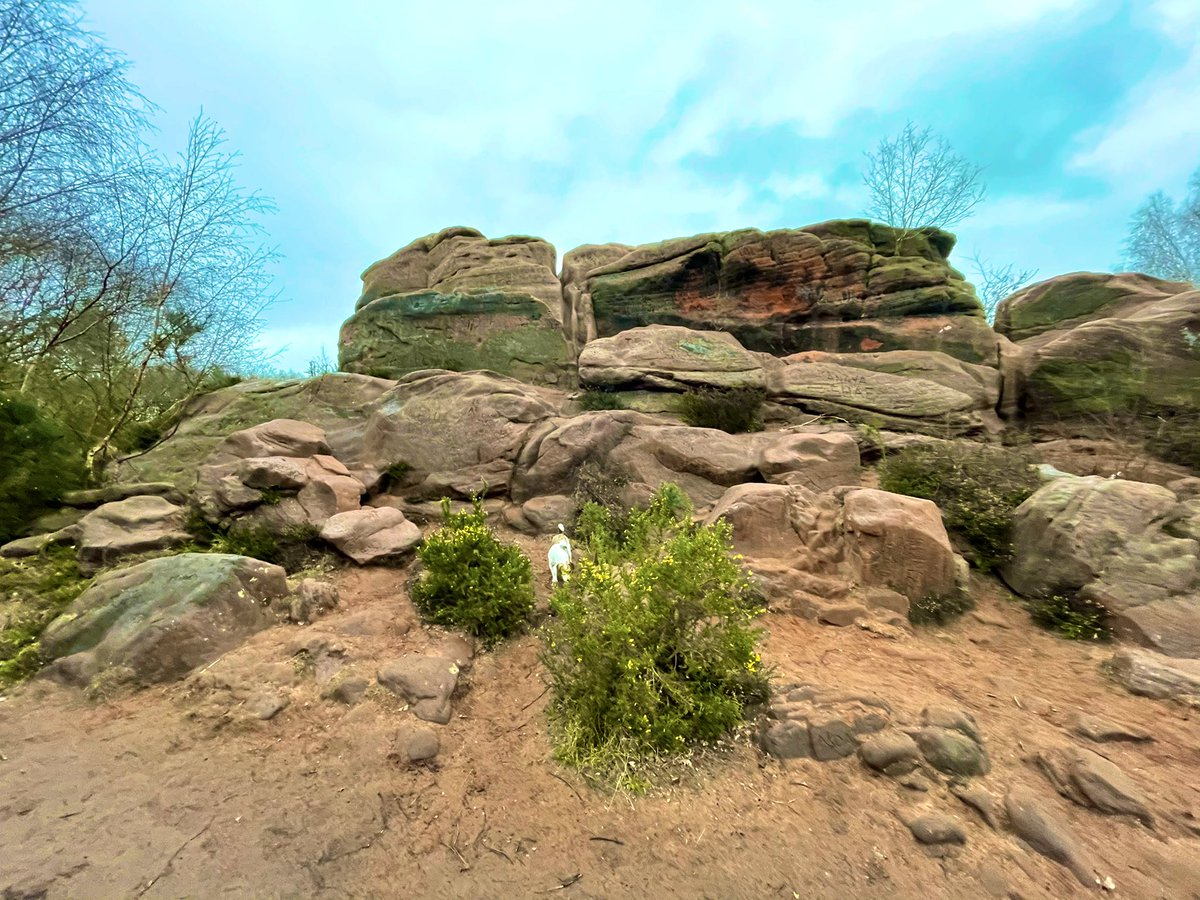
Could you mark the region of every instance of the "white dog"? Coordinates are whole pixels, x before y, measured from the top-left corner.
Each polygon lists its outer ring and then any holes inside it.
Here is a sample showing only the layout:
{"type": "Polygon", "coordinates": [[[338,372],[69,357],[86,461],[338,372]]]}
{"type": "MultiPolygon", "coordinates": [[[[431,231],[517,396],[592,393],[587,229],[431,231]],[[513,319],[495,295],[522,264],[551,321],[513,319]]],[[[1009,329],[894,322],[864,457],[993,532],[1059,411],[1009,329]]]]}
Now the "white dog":
{"type": "Polygon", "coordinates": [[[564,526],[559,524],[560,537],[551,546],[548,553],[548,559],[551,575],[552,585],[566,582],[568,578],[568,571],[572,561],[572,549],[570,541],[566,535],[564,526]]]}

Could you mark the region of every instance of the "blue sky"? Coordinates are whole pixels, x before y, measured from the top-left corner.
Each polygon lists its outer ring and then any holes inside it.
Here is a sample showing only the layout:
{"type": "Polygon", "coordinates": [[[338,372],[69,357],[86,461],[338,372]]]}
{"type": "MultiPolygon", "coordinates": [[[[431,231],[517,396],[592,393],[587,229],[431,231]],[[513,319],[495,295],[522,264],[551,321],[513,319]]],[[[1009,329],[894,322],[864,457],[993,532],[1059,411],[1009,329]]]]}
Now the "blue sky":
{"type": "Polygon", "coordinates": [[[739,2],[421,2],[278,0],[82,0],[88,23],[133,62],[132,79],[160,107],[158,140],[173,149],[200,107],[223,126],[242,156],[242,181],[274,197],[280,211],[266,225],[285,257],[277,269],[284,300],[269,313],[264,344],[281,352],[276,365],[299,370],[323,348],[335,357],[338,326],[352,311],[363,267],[420,236],[454,224],[474,225],[490,236],[518,233],[542,235],[563,252],[583,243],[648,241],[738,227],[779,228],[862,214],[862,154],[910,119],[944,134],[961,154],[984,167],[989,196],[974,218],[960,226],[956,262],[967,272],[970,254],[1051,274],[1118,267],[1129,216],[1146,194],[1160,188],[1177,197],[1200,162],[1200,0],[895,0],[739,2]]]}

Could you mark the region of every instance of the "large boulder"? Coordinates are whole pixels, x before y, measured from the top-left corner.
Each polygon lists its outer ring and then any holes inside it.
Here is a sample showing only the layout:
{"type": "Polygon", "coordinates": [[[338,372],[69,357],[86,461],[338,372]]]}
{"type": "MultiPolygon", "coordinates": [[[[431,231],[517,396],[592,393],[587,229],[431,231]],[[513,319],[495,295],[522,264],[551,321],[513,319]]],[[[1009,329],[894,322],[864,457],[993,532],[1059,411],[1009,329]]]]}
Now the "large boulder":
{"type": "Polygon", "coordinates": [[[81,567],[86,571],[94,571],[111,564],[125,556],[179,546],[190,540],[191,536],[184,528],[184,509],[160,496],[134,496],[134,497],[104,504],[84,516],[72,529],[76,537],[77,552],[81,567]]]}
{"type": "Polygon", "coordinates": [[[1049,482],[1027,499],[1015,512],[1013,534],[1014,557],[1001,571],[1008,585],[1026,598],[1078,594],[1107,608],[1116,634],[1170,656],[1200,658],[1200,503],[1180,501],[1170,489],[1157,485],[1115,479],[1065,476],[1049,482]]]}
{"type": "Polygon", "coordinates": [[[543,496],[571,495],[576,488],[580,471],[589,462],[599,465],[625,486],[631,504],[645,498],[664,481],[674,482],[684,489],[698,507],[705,508],[718,500],[728,487],[749,481],[799,485],[817,491],[838,485],[857,484],[861,475],[857,442],[851,434],[827,429],[778,431],[732,435],[718,430],[677,425],[631,411],[601,411],[548,422],[531,435],[521,453],[511,487],[512,498],[521,504],[543,496]]]}
{"type": "MultiPolygon", "coordinates": [[[[390,381],[354,374],[334,373],[307,380],[293,379],[281,381],[257,380],[247,381],[197,397],[189,404],[173,432],[158,446],[120,461],[114,469],[119,481],[167,481],[184,492],[195,486],[199,467],[230,435],[275,420],[299,420],[322,429],[335,455],[354,445],[371,403],[394,384],[390,381]]],[[[253,455],[272,455],[266,449],[253,455]]]]}
{"type": "Polygon", "coordinates": [[[535,387],[492,373],[422,372],[405,377],[373,406],[363,433],[355,468],[369,488],[379,485],[384,475],[409,499],[437,499],[449,495],[465,498],[477,492],[507,493],[516,461],[532,429],[560,412],[566,401],[564,393],[535,387]]]}
{"type": "Polygon", "coordinates": [[[220,554],[184,554],[156,559],[101,575],[44,632],[40,641],[44,653],[57,661],[53,673],[82,686],[106,669],[117,668],[125,678],[143,684],[177,679],[241,643],[249,635],[278,621],[270,605],[288,595],[286,572],[277,566],[244,557],[220,554]]]}
{"type": "Polygon", "coordinates": [[[354,314],[343,326],[339,343],[339,365],[344,370],[394,378],[420,369],[494,370],[536,383],[566,386],[571,380],[571,355],[562,332],[562,288],[555,272],[555,248],[539,238],[516,236],[490,240],[472,228],[450,228],[417,240],[363,272],[363,289],[354,314]]]}
{"type": "Polygon", "coordinates": [[[572,266],[563,269],[564,295],[577,349],[589,338],[611,336],[630,328],[653,324],[676,325],[731,333],[749,350],[782,355],[809,350],[852,352],[916,349],[941,351],[970,362],[997,365],[997,343],[971,286],[946,262],[955,238],[935,228],[906,233],[864,220],[830,221],[800,229],[765,232],[751,229],[676,239],[637,247],[589,247],[586,254],[567,254],[572,266]]]}
{"type": "Polygon", "coordinates": [[[748,483],[730,488],[708,514],[707,522],[723,518],[732,524],[734,546],[748,561],[769,599],[777,607],[819,619],[833,606],[875,607],[898,614],[907,612],[908,604],[931,596],[948,596],[961,591],[960,564],[953,551],[938,509],[932,502],[872,489],[837,489],[819,494],[796,486],[748,483]]]}
{"type": "Polygon", "coordinates": [[[1168,412],[1200,413],[1200,293],[1189,286],[1138,275],[1109,275],[1077,273],[1058,277],[1023,290],[1002,302],[997,315],[997,330],[1015,340],[1023,350],[1024,411],[1032,420],[1048,422],[1099,415],[1168,412]]]}
{"type": "Polygon", "coordinates": [[[408,554],[423,539],[420,528],[408,520],[400,510],[389,507],[358,509],[340,513],[329,518],[321,529],[320,537],[359,565],[397,561],[408,554]]]}
{"type": "MultiPolygon", "coordinates": [[[[623,392],[666,392],[658,406],[670,410],[670,394],[696,388],[758,388],[773,402],[809,414],[827,414],[858,422],[868,422],[897,430],[934,431],[940,434],[999,429],[996,411],[1001,401],[1001,373],[994,367],[968,363],[937,351],[905,350],[877,353],[832,353],[809,351],[779,359],[769,354],[747,351],[731,333],[652,324],[588,342],[579,356],[579,381],[584,386],[623,392]]],[[[638,406],[649,407],[644,398],[636,395],[638,406]]]]}

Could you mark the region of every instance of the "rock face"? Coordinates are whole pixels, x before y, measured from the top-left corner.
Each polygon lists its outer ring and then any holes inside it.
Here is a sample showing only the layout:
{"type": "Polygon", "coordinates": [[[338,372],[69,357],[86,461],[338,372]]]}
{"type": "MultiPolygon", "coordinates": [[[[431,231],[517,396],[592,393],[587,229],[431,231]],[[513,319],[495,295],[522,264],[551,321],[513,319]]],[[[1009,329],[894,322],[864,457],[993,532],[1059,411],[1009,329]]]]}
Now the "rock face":
{"type": "Polygon", "coordinates": [[[532,428],[558,413],[566,396],[490,373],[470,373],[419,373],[405,378],[382,397],[372,409],[361,438],[358,464],[368,485],[377,484],[382,474],[403,470],[403,476],[396,479],[410,499],[438,499],[447,495],[465,498],[485,488],[490,493],[505,493],[510,485],[516,460],[532,428]]]}
{"type": "Polygon", "coordinates": [[[244,557],[220,554],[184,554],[156,559],[102,575],[43,632],[42,645],[45,654],[58,660],[54,669],[82,685],[106,668],[125,669],[130,679],[143,684],[176,679],[242,642],[249,635],[278,621],[269,605],[287,596],[286,573],[280,567],[244,557]]]}
{"type": "Polygon", "coordinates": [[[564,261],[564,296],[576,350],[593,337],[609,337],[630,328],[651,324],[674,325],[731,332],[746,348],[781,356],[802,351],[860,352],[919,349],[941,351],[965,361],[997,364],[997,344],[970,285],[946,262],[955,238],[934,228],[908,235],[897,248],[898,231],[862,220],[828,221],[801,229],[766,232],[746,230],[676,239],[630,248],[616,245],[582,248],[564,261]]]}
{"type": "Polygon", "coordinates": [[[907,612],[909,603],[933,595],[946,595],[960,591],[959,567],[937,507],[931,502],[871,489],[839,489],[820,494],[795,486],[748,483],[730,488],[709,513],[708,522],[724,517],[733,525],[734,547],[747,558],[766,594],[775,606],[818,619],[829,608],[853,601],[900,617],[907,612]]]}
{"type": "Polygon", "coordinates": [[[327,439],[336,444],[335,455],[344,451],[343,434],[353,444],[355,430],[365,418],[372,402],[394,384],[390,381],[354,374],[338,373],[324,375],[314,379],[277,381],[250,380],[200,396],[190,403],[175,433],[166,441],[147,452],[119,462],[115,473],[121,482],[150,480],[168,482],[185,492],[194,487],[200,466],[230,434],[274,420],[286,419],[299,420],[324,430],[327,439]]]}
{"type": "Polygon", "coordinates": [[[678,392],[697,387],[762,389],[769,401],[810,414],[827,414],[896,429],[958,434],[1000,428],[996,413],[1001,401],[1001,373],[994,367],[967,363],[937,351],[902,350],[878,353],[828,353],[815,350],[778,359],[770,354],[747,351],[732,334],[673,326],[653,325],[626,330],[612,337],[596,339],[583,348],[579,358],[580,385],[615,391],[655,391],[678,392]]]}
{"type": "Polygon", "coordinates": [[[1116,634],[1170,656],[1200,658],[1200,541],[1191,535],[1200,534],[1200,512],[1191,501],[1180,503],[1172,490],[1156,485],[1092,476],[1057,478],[1034,493],[1016,510],[1013,530],[1014,558],[1003,570],[1003,577],[1014,590],[1027,597],[1077,593],[1106,607],[1116,634]]]}
{"type": "Polygon", "coordinates": [[[363,289],[354,314],[343,326],[339,343],[339,363],[342,370],[392,378],[422,369],[493,370],[539,384],[564,385],[571,381],[571,357],[562,330],[562,289],[555,272],[555,248],[538,238],[518,236],[490,240],[474,229],[457,227],[426,236],[371,266],[363,274],[363,289]]]}
{"type": "Polygon", "coordinates": [[[1052,421],[1096,414],[1167,411],[1200,412],[1200,293],[1185,284],[1162,281],[1145,275],[1077,273],[1057,277],[1025,289],[1002,302],[997,314],[996,330],[1017,342],[1022,351],[1025,414],[1036,421],[1052,421]]]}

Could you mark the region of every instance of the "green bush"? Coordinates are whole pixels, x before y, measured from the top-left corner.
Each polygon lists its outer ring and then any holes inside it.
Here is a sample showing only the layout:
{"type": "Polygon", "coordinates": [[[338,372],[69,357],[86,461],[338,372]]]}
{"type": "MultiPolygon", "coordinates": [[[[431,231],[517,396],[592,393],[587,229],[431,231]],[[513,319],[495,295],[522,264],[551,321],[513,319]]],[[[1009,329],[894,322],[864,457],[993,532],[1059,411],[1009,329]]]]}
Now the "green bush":
{"type": "Polygon", "coordinates": [[[580,539],[586,542],[590,526],[587,521],[596,519],[596,511],[589,511],[589,506],[599,507],[608,513],[604,526],[622,533],[629,513],[622,496],[630,481],[621,470],[605,462],[589,459],[581,465],[575,474],[575,489],[573,495],[576,511],[575,532],[580,539]]]}
{"type": "Polygon", "coordinates": [[[599,388],[589,388],[584,390],[579,399],[580,405],[584,411],[614,410],[623,409],[624,405],[617,393],[611,390],[599,388]]]}
{"type": "Polygon", "coordinates": [[[0,643],[0,689],[35,674],[44,663],[38,643],[42,631],[56,617],[88,586],[89,580],[80,574],[73,552],[70,548],[55,547],[47,550],[39,556],[12,560],[0,560],[0,643]]]}
{"type": "Polygon", "coordinates": [[[697,388],[682,395],[678,402],[678,411],[685,423],[691,426],[719,429],[732,434],[761,431],[763,427],[761,408],[766,396],[765,390],[757,388],[697,388]]]}
{"type": "Polygon", "coordinates": [[[1030,599],[1027,604],[1032,620],[1040,626],[1071,640],[1106,641],[1111,638],[1111,630],[1108,623],[1108,612],[1101,604],[1075,595],[1056,594],[1047,597],[1030,599]]]}
{"type": "Polygon", "coordinates": [[[592,504],[582,516],[592,527],[586,542],[578,541],[576,563],[568,583],[556,591],[551,603],[554,616],[543,628],[543,660],[549,673],[552,695],[549,713],[558,759],[589,774],[635,791],[648,786],[647,766],[656,760],[680,756],[723,737],[743,719],[746,705],[766,700],[769,684],[756,649],[760,632],[751,623],[762,612],[739,558],[731,553],[731,528],[724,520],[710,526],[694,523],[686,498],[675,485],[663,485],[646,508],[631,512],[623,535],[604,527],[612,513],[592,504]]]}
{"type": "Polygon", "coordinates": [[[909,447],[888,457],[878,466],[880,487],[888,491],[932,500],[940,507],[947,528],[958,535],[969,545],[972,562],[986,572],[1012,557],[1011,531],[1013,511],[1041,485],[1028,455],[1019,451],[996,446],[948,443],[909,447]]]}
{"type": "Polygon", "coordinates": [[[929,595],[910,604],[908,615],[909,621],[915,625],[942,625],[960,616],[974,606],[973,600],[965,592],[961,594],[941,595],[929,595]]]}
{"type": "Polygon", "coordinates": [[[184,528],[193,536],[193,542],[183,549],[187,551],[220,553],[244,556],[279,565],[291,573],[314,566],[332,555],[328,549],[319,539],[319,529],[315,526],[307,524],[290,527],[278,532],[268,526],[236,524],[226,530],[207,523],[195,507],[188,507],[184,528]]]}
{"type": "Polygon", "coordinates": [[[531,563],[518,547],[500,542],[490,528],[481,501],[476,496],[471,510],[452,512],[450,499],[443,499],[442,508],[445,524],[426,538],[418,550],[423,569],[410,591],[415,606],[424,617],[433,623],[460,628],[490,644],[513,633],[526,623],[534,607],[531,563]]]}
{"type": "Polygon", "coordinates": [[[82,486],[87,481],[81,449],[65,430],[46,418],[34,404],[0,394],[0,544],[19,536],[27,525],[48,508],[54,505],[65,491],[82,486]]]}

